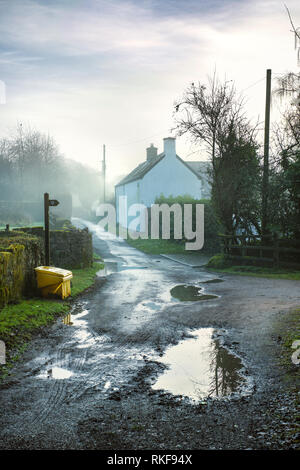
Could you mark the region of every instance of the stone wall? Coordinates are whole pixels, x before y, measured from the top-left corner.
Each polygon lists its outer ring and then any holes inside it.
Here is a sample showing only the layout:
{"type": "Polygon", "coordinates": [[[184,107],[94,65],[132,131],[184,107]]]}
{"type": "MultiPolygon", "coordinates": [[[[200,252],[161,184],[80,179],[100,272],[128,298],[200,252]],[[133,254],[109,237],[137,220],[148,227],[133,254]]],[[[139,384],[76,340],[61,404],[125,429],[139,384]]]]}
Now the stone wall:
{"type": "MultiPolygon", "coordinates": [[[[72,227],[72,228],[60,230],[50,230],[50,264],[64,269],[72,269],[90,267],[93,263],[93,253],[92,236],[87,228],[82,230],[72,227]]],[[[23,228],[22,231],[37,236],[42,239],[43,244],[44,242],[44,234],[43,227],[36,227],[34,228],[23,228]]]]}
{"type": "MultiPolygon", "coordinates": [[[[23,296],[37,294],[36,279],[34,268],[45,264],[44,257],[44,234],[43,227],[38,227],[34,228],[26,228],[15,230],[10,232],[0,231],[0,309],[7,303],[17,301],[23,296]]],[[[88,229],[81,230],[73,228],[68,230],[58,230],[50,231],[50,265],[66,269],[72,269],[90,267],[93,263],[93,253],[92,236],[88,229]]]]}
{"type": "Polygon", "coordinates": [[[34,268],[42,263],[43,257],[43,248],[41,240],[37,237],[19,232],[10,232],[6,233],[0,232],[0,308],[7,303],[19,300],[22,296],[36,293],[36,281],[34,268]]]}
{"type": "Polygon", "coordinates": [[[78,230],[80,229],[73,229],[71,230],[58,230],[50,231],[50,264],[59,267],[67,269],[85,268],[93,265],[93,253],[92,236],[88,229],[78,230]]]}

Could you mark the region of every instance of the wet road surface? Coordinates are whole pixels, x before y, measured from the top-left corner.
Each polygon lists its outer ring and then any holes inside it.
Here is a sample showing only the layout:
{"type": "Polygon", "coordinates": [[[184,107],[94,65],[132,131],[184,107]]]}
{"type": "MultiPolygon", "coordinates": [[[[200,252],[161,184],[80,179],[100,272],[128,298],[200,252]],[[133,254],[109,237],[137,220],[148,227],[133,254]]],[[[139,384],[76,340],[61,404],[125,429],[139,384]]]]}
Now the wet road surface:
{"type": "Polygon", "coordinates": [[[272,327],[274,320],[300,304],[299,281],[283,281],[211,274],[200,268],[192,268],[162,257],[143,254],[93,224],[76,219],[77,226],[87,225],[93,233],[94,248],[104,259],[107,268],[99,272],[95,287],[74,303],[71,314],[35,339],[21,361],[1,388],[0,400],[1,448],[80,448],[114,449],[149,448],[268,448],[267,433],[259,437],[258,430],[269,418],[271,410],[282,391],[279,384],[280,371],[277,366],[276,345],[272,336],[272,327]]]}

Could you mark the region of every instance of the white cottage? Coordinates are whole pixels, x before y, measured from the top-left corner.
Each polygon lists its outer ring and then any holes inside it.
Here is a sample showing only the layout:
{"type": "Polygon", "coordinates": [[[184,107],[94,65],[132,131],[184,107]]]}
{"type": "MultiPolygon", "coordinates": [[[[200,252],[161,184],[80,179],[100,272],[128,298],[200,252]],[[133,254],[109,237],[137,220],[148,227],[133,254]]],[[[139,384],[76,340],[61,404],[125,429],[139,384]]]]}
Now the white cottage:
{"type": "Polygon", "coordinates": [[[210,186],[208,182],[207,170],[210,164],[206,161],[185,162],[177,155],[175,146],[176,140],[172,137],[164,138],[164,151],[160,154],[157,153],[157,148],[152,145],[146,151],[146,161],[140,164],[130,173],[115,186],[115,191],[117,215],[117,219],[119,222],[119,196],[127,196],[127,206],[129,207],[133,204],[142,204],[148,207],[155,203],[155,199],[161,195],[174,197],[188,195],[196,199],[210,198],[210,186]]]}

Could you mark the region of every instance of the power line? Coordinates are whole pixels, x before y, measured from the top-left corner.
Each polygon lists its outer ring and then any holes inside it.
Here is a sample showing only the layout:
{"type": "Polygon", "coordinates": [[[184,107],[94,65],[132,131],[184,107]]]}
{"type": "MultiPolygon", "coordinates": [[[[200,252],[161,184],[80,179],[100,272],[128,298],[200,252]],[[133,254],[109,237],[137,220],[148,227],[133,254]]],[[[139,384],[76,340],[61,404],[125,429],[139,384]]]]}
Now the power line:
{"type": "MultiPolygon", "coordinates": [[[[123,147],[131,145],[149,140],[153,137],[163,134],[166,132],[170,132],[170,129],[166,129],[159,132],[143,138],[116,145],[111,145],[108,147],[112,148],[116,148],[123,147]]],[[[241,90],[241,93],[251,88],[261,82],[265,80],[265,76],[264,76],[252,83],[250,85],[245,88],[241,90]]],[[[277,73],[273,72],[273,75],[283,75],[283,73],[277,73]]],[[[196,151],[191,153],[186,156],[187,157],[198,151],[196,151]]]]}
{"type": "MultiPolygon", "coordinates": [[[[160,131],[159,133],[153,134],[151,136],[145,137],[141,139],[136,140],[121,144],[115,145],[110,145],[110,148],[113,148],[126,146],[131,145],[133,144],[142,142],[146,140],[150,140],[151,138],[162,134],[165,133],[165,129],[164,131],[160,131]]],[[[169,132],[169,129],[168,130],[169,132]]]]}
{"type": "Polygon", "coordinates": [[[261,78],[248,86],[249,87],[244,88],[241,92],[243,92],[254,86],[264,80],[265,80],[265,77],[263,77],[261,78]]]}

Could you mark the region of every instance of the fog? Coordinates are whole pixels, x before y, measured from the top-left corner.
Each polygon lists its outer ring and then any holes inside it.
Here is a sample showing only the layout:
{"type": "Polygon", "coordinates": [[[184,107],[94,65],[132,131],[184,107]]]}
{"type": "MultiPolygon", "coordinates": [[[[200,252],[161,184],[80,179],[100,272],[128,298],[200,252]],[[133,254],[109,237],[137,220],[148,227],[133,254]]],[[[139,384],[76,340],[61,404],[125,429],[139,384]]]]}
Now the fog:
{"type": "MultiPolygon", "coordinates": [[[[51,198],[59,198],[73,200],[73,211],[89,215],[92,209],[103,196],[103,179],[101,173],[85,165],[66,158],[62,155],[57,144],[51,136],[46,135],[31,127],[18,124],[9,137],[0,138],[0,224],[11,223],[23,223],[41,222],[43,218],[43,193],[48,192],[51,198]]],[[[107,199],[112,203],[114,195],[112,183],[106,189],[107,199]]],[[[68,210],[68,216],[72,215],[68,210]]]]}

